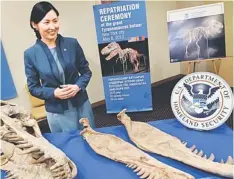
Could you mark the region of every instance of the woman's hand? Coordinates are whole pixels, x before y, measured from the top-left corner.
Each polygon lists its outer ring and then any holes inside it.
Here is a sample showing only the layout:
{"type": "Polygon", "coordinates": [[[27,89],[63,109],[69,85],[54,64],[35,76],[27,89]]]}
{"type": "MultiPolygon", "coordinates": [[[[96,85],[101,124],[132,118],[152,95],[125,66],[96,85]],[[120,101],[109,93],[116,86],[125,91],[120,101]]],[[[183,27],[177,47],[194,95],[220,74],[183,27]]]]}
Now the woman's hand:
{"type": "Polygon", "coordinates": [[[69,85],[64,85],[60,86],[63,88],[59,89],[61,88],[56,88],[54,92],[54,96],[57,98],[62,99],[67,99],[75,96],[81,89],[76,85],[72,85],[68,84],[69,85]]]}

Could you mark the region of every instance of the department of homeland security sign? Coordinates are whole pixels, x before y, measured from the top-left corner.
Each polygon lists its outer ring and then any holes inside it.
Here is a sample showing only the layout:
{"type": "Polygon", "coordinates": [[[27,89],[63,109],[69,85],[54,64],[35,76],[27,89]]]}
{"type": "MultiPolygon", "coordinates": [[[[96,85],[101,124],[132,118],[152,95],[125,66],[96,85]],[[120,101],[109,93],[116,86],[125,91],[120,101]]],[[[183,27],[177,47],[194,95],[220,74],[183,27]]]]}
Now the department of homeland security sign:
{"type": "Polygon", "coordinates": [[[233,107],[233,95],[231,89],[227,83],[220,77],[212,73],[204,72],[197,72],[186,76],[179,81],[174,88],[172,92],[171,99],[171,106],[174,114],[179,121],[184,125],[190,128],[201,130],[210,130],[218,127],[224,123],[228,119],[231,114],[233,107]]]}

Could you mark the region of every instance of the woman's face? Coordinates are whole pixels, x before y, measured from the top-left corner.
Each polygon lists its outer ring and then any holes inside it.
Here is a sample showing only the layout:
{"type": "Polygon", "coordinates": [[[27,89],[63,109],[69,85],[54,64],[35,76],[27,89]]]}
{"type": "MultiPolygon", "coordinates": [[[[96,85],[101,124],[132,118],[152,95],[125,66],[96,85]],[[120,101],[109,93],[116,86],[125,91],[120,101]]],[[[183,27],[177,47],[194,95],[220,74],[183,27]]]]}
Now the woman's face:
{"type": "Polygon", "coordinates": [[[38,24],[33,24],[34,28],[36,28],[39,32],[41,36],[42,40],[50,41],[54,41],[57,37],[57,36],[59,29],[59,21],[58,17],[55,12],[56,11],[50,10],[46,15],[38,24]]]}

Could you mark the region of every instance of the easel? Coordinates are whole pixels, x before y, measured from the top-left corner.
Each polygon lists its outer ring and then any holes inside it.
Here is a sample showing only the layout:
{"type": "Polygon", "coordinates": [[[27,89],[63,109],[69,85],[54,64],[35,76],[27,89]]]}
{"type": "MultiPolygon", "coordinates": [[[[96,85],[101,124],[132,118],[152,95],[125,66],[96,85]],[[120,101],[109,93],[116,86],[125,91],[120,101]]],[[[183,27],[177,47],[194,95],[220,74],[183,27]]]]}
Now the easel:
{"type": "Polygon", "coordinates": [[[190,74],[191,64],[193,63],[194,64],[193,68],[193,72],[195,72],[196,64],[202,62],[212,61],[213,67],[215,74],[218,74],[218,71],[216,66],[216,62],[217,60],[221,60],[225,58],[228,58],[226,57],[223,58],[211,59],[198,60],[190,61],[185,61],[182,63],[188,63],[187,70],[187,75],[190,74]]]}

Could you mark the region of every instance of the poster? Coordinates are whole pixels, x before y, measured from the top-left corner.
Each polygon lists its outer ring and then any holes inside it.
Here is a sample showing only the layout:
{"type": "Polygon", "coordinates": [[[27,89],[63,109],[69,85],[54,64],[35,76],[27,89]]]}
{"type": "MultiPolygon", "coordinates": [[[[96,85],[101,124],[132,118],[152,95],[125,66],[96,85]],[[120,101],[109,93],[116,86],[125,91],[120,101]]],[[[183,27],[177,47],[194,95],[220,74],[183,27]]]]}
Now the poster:
{"type": "Polygon", "coordinates": [[[2,100],[6,100],[11,99],[16,97],[17,95],[15,87],[11,74],[7,61],[3,46],[1,41],[1,94],[0,99],[2,100]]]}
{"type": "Polygon", "coordinates": [[[226,57],[225,42],[225,37],[224,14],[224,3],[215,3],[217,4],[212,4],[188,8],[169,11],[167,13],[168,35],[169,45],[170,61],[171,63],[185,61],[209,59],[222,58],[226,57]]]}
{"type": "Polygon", "coordinates": [[[126,108],[128,112],[139,111],[145,111],[152,110],[152,103],[151,86],[148,41],[145,1],[119,1],[106,4],[97,5],[93,6],[96,30],[100,61],[103,81],[105,97],[107,113],[117,113],[126,108]]]}

